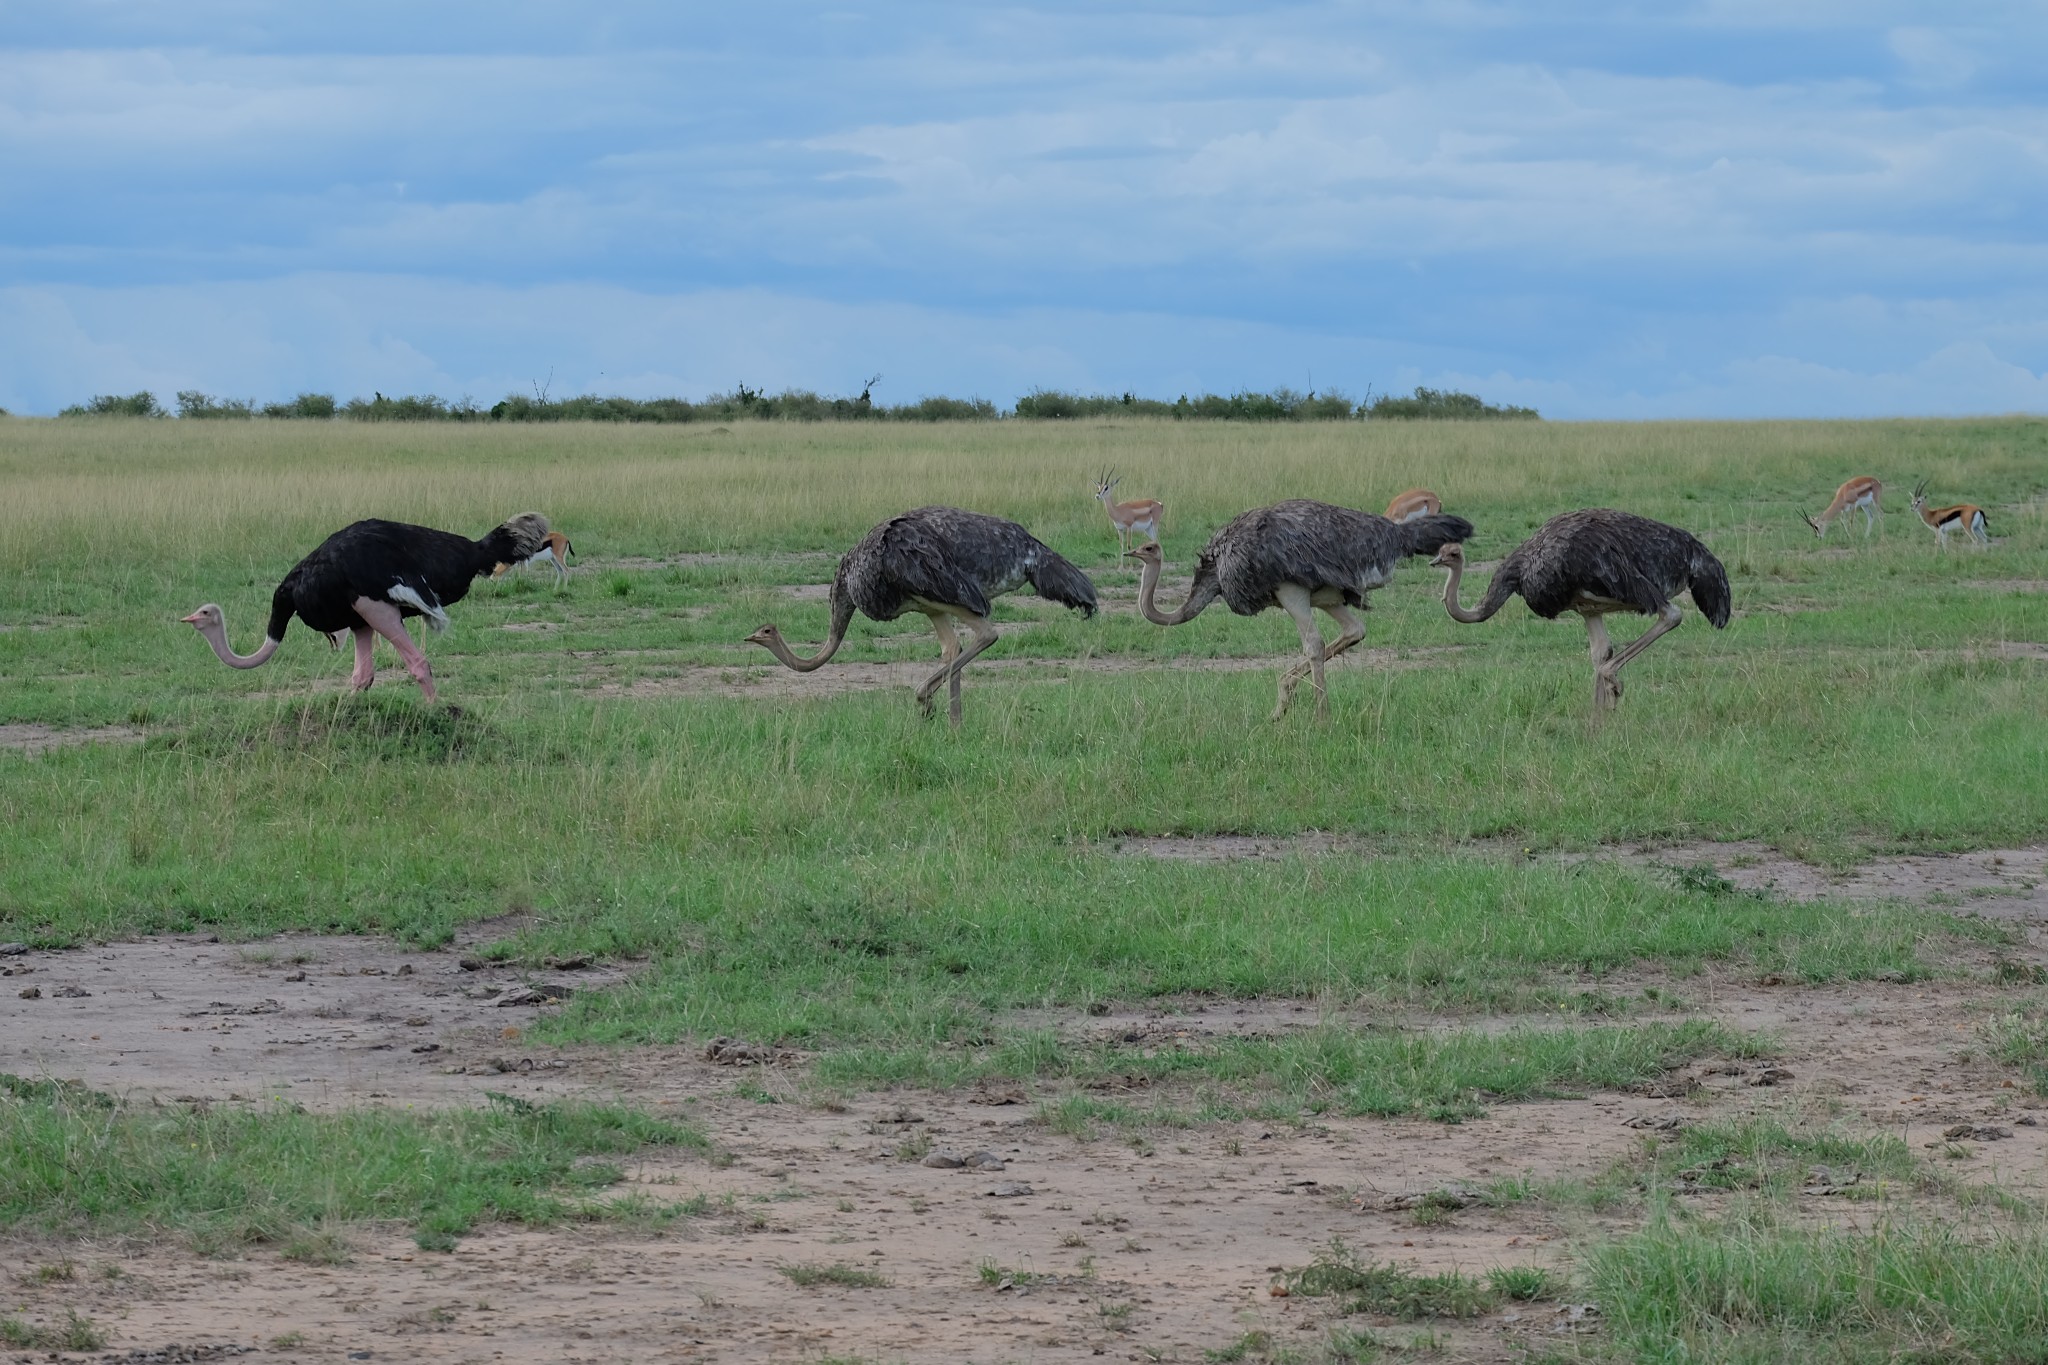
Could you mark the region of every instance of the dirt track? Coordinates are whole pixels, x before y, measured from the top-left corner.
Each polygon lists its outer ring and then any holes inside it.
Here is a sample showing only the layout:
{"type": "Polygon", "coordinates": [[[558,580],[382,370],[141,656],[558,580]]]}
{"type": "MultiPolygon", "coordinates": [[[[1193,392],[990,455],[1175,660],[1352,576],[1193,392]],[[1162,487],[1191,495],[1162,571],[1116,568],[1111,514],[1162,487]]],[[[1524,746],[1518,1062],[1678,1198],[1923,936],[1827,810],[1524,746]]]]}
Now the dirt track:
{"type": "MultiPolygon", "coordinates": [[[[399,1228],[358,1235],[353,1263],[328,1268],[285,1261],[267,1249],[235,1262],[198,1261],[177,1247],[0,1245],[0,1276],[29,1321],[54,1321],[73,1308],[110,1330],[115,1351],[213,1343],[259,1348],[240,1359],[473,1361],[781,1360],[858,1357],[928,1361],[1198,1359],[1255,1328],[1308,1347],[1329,1327],[1328,1304],[1270,1296],[1277,1268],[1302,1266],[1334,1235],[1373,1257],[1478,1274],[1501,1263],[1555,1263],[1590,1222],[1527,1207],[1467,1210],[1439,1227],[1383,1205],[1385,1196],[1507,1175],[1590,1176],[1645,1140],[1626,1120],[1766,1110],[1827,1117],[1938,1146],[1943,1126],[1996,1118],[2014,1138],[1977,1145],[1949,1168],[2038,1198],[2048,1191],[2048,1128],[2032,1124],[2040,1105],[1972,1050],[1993,986],[1971,983],[1796,988],[1707,976],[1683,987],[1696,1014],[1779,1037],[1788,1082],[1754,1086],[1761,1068],[1695,1069],[1703,1088],[1686,1100],[1610,1095],[1503,1106],[1471,1123],[1306,1117],[1298,1124],[1232,1123],[1079,1139],[1046,1128],[1036,1105],[1058,1091],[1039,1087],[867,1095],[838,1110],[806,1092],[800,1067],[714,1066],[693,1049],[542,1049],[517,1036],[536,1007],[495,1004],[507,988],[583,988],[617,976],[582,966],[534,974],[462,967],[465,949],[413,954],[373,940],[290,937],[239,947],[188,937],[0,957],[0,1071],[77,1079],[131,1097],[345,1105],[477,1103],[483,1093],[614,1098],[700,1122],[733,1163],[666,1155],[638,1166],[628,1186],[663,1200],[707,1193],[714,1211],[661,1236],[585,1227],[485,1230],[448,1256],[419,1252],[399,1228]],[[836,1264],[872,1269],[890,1281],[882,1288],[798,1288],[777,1266],[836,1264]],[[916,1159],[926,1152],[992,1152],[1001,1171],[929,1169],[916,1159]],[[43,1282],[28,1267],[69,1257],[76,1280],[43,1282]],[[981,1266],[1042,1277],[987,1285],[981,1266]]],[[[1136,1044],[1304,1027],[1319,1017],[1305,1002],[1264,1001],[1019,1020],[1136,1044]]],[[[1552,1304],[1451,1329],[1449,1359],[1512,1360],[1520,1343],[1571,1330],[1552,1304]]],[[[2048,911],[2013,883],[1993,902],[2035,937],[2019,956],[2039,960],[2048,911]]],[[[1140,1108],[1194,1097],[1132,1092],[1119,1098],[1140,1108]]],[[[1420,1029],[1456,1021],[1380,1018],[1420,1029]]]]}

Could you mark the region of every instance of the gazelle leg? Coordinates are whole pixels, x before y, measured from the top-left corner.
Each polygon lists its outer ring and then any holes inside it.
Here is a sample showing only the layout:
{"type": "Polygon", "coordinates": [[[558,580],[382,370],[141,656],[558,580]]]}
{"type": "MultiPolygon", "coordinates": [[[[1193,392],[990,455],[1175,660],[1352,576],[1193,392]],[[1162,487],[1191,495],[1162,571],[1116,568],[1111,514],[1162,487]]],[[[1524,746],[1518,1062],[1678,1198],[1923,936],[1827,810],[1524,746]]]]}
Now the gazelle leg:
{"type": "Polygon", "coordinates": [[[1298,585],[1282,585],[1275,597],[1294,620],[1301,638],[1304,659],[1285,670],[1280,677],[1276,707],[1270,719],[1279,720],[1288,709],[1293,691],[1304,674],[1310,675],[1318,700],[1318,718],[1327,717],[1327,699],[1323,664],[1325,647],[1314,617],[1314,611],[1308,591],[1298,585]]]}
{"type": "Polygon", "coordinates": [[[1865,534],[1867,539],[1871,532],[1875,523],[1871,506],[1869,504],[1865,504],[1862,509],[1866,519],[1866,529],[1865,534]]]}
{"type": "Polygon", "coordinates": [[[951,622],[946,616],[934,613],[928,617],[942,644],[942,660],[939,668],[916,692],[916,702],[928,717],[933,709],[933,697],[952,672],[954,662],[960,651],[958,636],[951,622]]]}
{"type": "Polygon", "coordinates": [[[390,641],[399,654],[409,673],[420,686],[426,700],[431,703],[436,700],[436,691],[430,666],[425,656],[406,631],[399,610],[389,602],[359,596],[353,604],[354,609],[369,628],[390,641]]]}
{"type": "Polygon", "coordinates": [[[360,625],[351,628],[355,650],[355,662],[351,680],[351,688],[356,691],[366,690],[374,684],[374,669],[373,648],[375,633],[368,625],[360,625]]]}
{"type": "Polygon", "coordinates": [[[949,719],[955,729],[961,722],[961,675],[966,665],[1000,637],[990,621],[982,617],[970,616],[965,619],[965,624],[974,636],[973,643],[966,648],[951,667],[949,719]]]}
{"type": "Polygon", "coordinates": [[[1675,604],[1667,602],[1652,625],[1639,637],[1610,658],[1597,674],[1604,677],[1611,692],[1610,708],[1622,695],[1622,687],[1619,676],[1619,671],[1663,635],[1681,623],[1682,613],[1675,604]]]}

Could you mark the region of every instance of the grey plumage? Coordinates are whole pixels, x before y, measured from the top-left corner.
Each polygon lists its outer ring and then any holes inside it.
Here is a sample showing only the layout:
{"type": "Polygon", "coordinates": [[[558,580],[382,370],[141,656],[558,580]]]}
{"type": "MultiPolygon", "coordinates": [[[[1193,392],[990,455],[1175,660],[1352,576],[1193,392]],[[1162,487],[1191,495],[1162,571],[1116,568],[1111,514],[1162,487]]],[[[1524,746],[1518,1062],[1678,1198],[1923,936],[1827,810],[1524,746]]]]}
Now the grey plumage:
{"type": "Polygon", "coordinates": [[[1040,596],[1092,616],[1097,608],[1096,590],[1086,575],[1013,521],[955,508],[928,505],[879,523],[841,559],[829,594],[831,629],[822,652],[805,661],[789,652],[771,623],[747,638],[773,651],[786,665],[804,672],[819,666],[835,654],[856,609],[873,620],[889,621],[915,610],[930,617],[944,649],[942,666],[919,690],[916,698],[928,710],[938,685],[950,686],[950,716],[956,725],[960,717],[959,678],[962,668],[997,638],[989,617],[992,599],[1031,585],[1040,596]],[[963,653],[959,651],[954,625],[964,625],[976,639],[963,653]]]}
{"type": "Polygon", "coordinates": [[[1152,603],[1161,562],[1156,543],[1132,552],[1146,564],[1140,587],[1140,611],[1160,625],[1177,625],[1193,618],[1220,597],[1236,615],[1253,615],[1276,605],[1293,616],[1301,634],[1305,659],[1282,673],[1274,718],[1284,714],[1300,676],[1312,675],[1320,713],[1327,711],[1322,665],[1361,641],[1365,629],[1351,611],[1368,607],[1367,593],[1388,583],[1402,558],[1429,553],[1473,534],[1472,523],[1461,517],[1437,513],[1398,524],[1376,514],[1310,500],[1290,500],[1243,513],[1216,533],[1200,553],[1187,599],[1172,615],[1161,615],[1152,603]],[[1316,607],[1330,614],[1344,630],[1337,640],[1324,647],[1311,614],[1316,607]]]}
{"type": "Polygon", "coordinates": [[[1511,596],[1520,595],[1533,613],[1550,620],[1572,610],[1587,621],[1596,671],[1595,710],[1610,708],[1622,694],[1618,670],[1682,619],[1674,597],[1685,591],[1716,628],[1725,628],[1731,616],[1732,596],[1724,566],[1706,545],[1684,529],[1625,512],[1609,509],[1585,509],[1559,515],[1543,525],[1499,565],[1478,607],[1468,611],[1456,605],[1463,560],[1461,546],[1447,546],[1435,563],[1450,570],[1445,601],[1455,619],[1478,623],[1496,614],[1511,596]],[[1619,611],[1656,617],[1649,631],[1617,655],[1609,647],[1602,618],[1619,611]]]}

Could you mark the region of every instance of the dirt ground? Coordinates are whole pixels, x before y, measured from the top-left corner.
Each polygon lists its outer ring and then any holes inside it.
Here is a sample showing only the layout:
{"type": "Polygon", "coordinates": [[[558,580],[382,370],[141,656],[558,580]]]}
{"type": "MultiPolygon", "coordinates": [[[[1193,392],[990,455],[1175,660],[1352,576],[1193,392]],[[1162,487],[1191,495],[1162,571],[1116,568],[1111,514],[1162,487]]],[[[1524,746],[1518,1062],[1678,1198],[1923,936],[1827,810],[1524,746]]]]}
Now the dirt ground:
{"type": "MultiPolygon", "coordinates": [[[[185,935],[55,953],[0,947],[0,1072],[71,1079],[132,1098],[344,1106],[477,1104],[485,1092],[615,1099],[699,1122],[731,1162],[664,1153],[634,1167],[627,1187],[666,1201],[706,1193],[713,1211],[658,1234],[585,1226],[483,1229],[450,1254],[419,1252],[400,1227],[357,1233],[349,1264],[302,1265],[261,1249],[237,1261],[201,1261],[176,1245],[0,1243],[4,1311],[43,1323],[77,1310],[110,1334],[106,1352],[58,1359],[137,1359],[170,1347],[236,1347],[241,1359],[448,1362],[1198,1360],[1256,1329],[1283,1345],[1313,1346],[1332,1325],[1329,1303],[1272,1295],[1277,1278],[1338,1236],[1365,1255],[1428,1270],[1564,1263],[1570,1239],[1599,1229],[1591,1215],[1474,1207],[1429,1227],[1389,1198],[1502,1176],[1591,1176],[1648,1140],[1637,1123],[1756,1112],[1823,1117],[1901,1136],[1958,1175],[2036,1198],[2048,1195],[2048,1110],[1982,1054],[1978,1027],[2003,994],[1986,981],[1796,988],[1722,976],[1685,984],[1692,1012],[1781,1040],[1774,1079],[1761,1063],[1691,1068],[1699,1087],[1683,1099],[1621,1094],[1507,1105],[1466,1124],[1304,1116],[1299,1123],[1226,1123],[1079,1138],[1052,1131],[1038,1115],[1055,1086],[869,1094],[840,1106],[805,1087],[803,1065],[719,1066],[696,1048],[544,1048],[520,1036],[547,997],[618,980],[617,969],[572,962],[529,974],[477,962],[473,943],[416,953],[374,940],[289,936],[241,946],[185,935]],[[798,1287],[780,1267],[852,1265],[887,1278],[886,1288],[798,1287]],[[932,1168],[926,1153],[991,1153],[1002,1168],[932,1168]],[[1995,1123],[2011,1138],[1948,1143],[1949,1125],[1995,1123]],[[32,1268],[69,1259],[77,1277],[45,1282],[32,1268]]],[[[1890,859],[1824,885],[1828,893],[1940,898],[1987,886],[1971,905],[2022,925],[2021,960],[2045,961],[2044,848],[1948,859],[1890,859]]],[[[1138,1044],[1302,1028],[1323,1018],[1311,1003],[1283,1001],[1177,1003],[1047,1020],[1069,1034],[1138,1044]]],[[[1599,1319],[1537,1304],[1438,1332],[1449,1360],[1506,1361],[1599,1319]]],[[[1694,846],[1667,861],[1714,860],[1728,876],[1794,894],[1817,889],[1760,849],[1694,846]]],[[[1459,1021],[1385,1015],[1378,1022],[1433,1029],[1459,1021]]],[[[1373,1323],[1395,1342],[1423,1329],[1373,1323]]],[[[1140,1107],[1176,1096],[1130,1095],[1140,1107]]]]}

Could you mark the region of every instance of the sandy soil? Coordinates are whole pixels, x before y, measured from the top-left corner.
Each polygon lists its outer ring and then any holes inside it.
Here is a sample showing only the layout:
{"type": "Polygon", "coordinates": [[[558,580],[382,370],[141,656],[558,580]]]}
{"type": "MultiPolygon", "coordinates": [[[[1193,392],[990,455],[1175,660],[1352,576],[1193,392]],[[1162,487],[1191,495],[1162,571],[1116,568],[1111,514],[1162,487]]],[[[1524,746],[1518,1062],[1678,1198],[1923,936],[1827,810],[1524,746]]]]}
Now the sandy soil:
{"type": "MultiPolygon", "coordinates": [[[[478,964],[469,945],[416,953],[374,940],[289,936],[241,947],[190,935],[53,953],[0,945],[0,1071],[67,1078],[135,1098],[346,1105],[479,1103],[483,1093],[614,1098],[700,1122],[732,1161],[665,1155],[634,1168],[628,1188],[664,1199],[710,1194],[714,1212],[659,1235],[605,1228],[486,1229],[446,1256],[417,1251],[401,1228],[358,1232],[348,1265],[306,1266],[261,1249],[238,1261],[199,1261],[178,1247],[0,1242],[0,1283],[25,1320],[51,1323],[75,1309],[109,1332],[113,1357],[176,1346],[239,1346],[253,1360],[571,1361],[1022,1360],[1194,1360],[1254,1329],[1309,1347],[1331,1326],[1328,1303],[1272,1296],[1279,1268],[1301,1267],[1334,1235],[1369,1255],[1433,1269],[1562,1262],[1570,1237],[1597,1229],[1585,1216],[1474,1208],[1429,1227],[1389,1198],[1502,1175],[1589,1176],[1648,1140],[1638,1123],[1760,1110],[1839,1118],[1951,1154],[1944,1127],[1994,1121],[2011,1139],[1963,1142],[1950,1170],[2038,1197],[2048,1192],[2048,1126],[2033,1099],[1979,1052],[1977,1027],[2000,993],[1979,983],[1789,988],[1707,976],[1682,984],[1695,1013],[1780,1038],[1779,1083],[1762,1086],[1763,1064],[1694,1066],[1683,1099],[1611,1094],[1507,1106],[1465,1125],[1306,1116],[1297,1124],[1230,1123],[1078,1139],[1048,1129],[1037,1109],[1058,1087],[998,1085],[946,1095],[904,1091],[855,1097],[845,1107],[806,1088],[801,1057],[770,1067],[714,1065],[695,1049],[542,1048],[519,1036],[541,1005],[497,1003],[515,989],[543,997],[619,979],[616,968],[572,963],[530,974],[478,964]],[[797,1287],[778,1267],[841,1264],[885,1275],[886,1288],[797,1287]],[[993,1153],[1002,1170],[932,1169],[916,1159],[925,1153],[993,1153]],[[33,1268],[69,1259],[76,1278],[47,1282],[33,1268]]],[[[1041,1019],[1069,1034],[1141,1045],[1306,1027],[1322,1018],[1312,1003],[1187,1001],[1041,1019]]],[[[1899,894],[1968,879],[2011,892],[2043,870],[2041,848],[1959,859],[1895,859],[1859,872],[1855,886],[1899,894]]],[[[1446,1360],[1505,1361],[1575,1328],[1547,1304],[1448,1329],[1446,1360]]],[[[2026,894],[1996,897],[2029,925],[2021,957],[2041,962],[2039,881],[2026,894]]],[[[1720,851],[1730,875],[1785,877],[1757,853],[1720,851]]],[[[1385,1015],[1379,1022],[1435,1029],[1458,1021],[1385,1015]]],[[[1193,1098],[1149,1091],[1124,1097],[1139,1107],[1193,1098]]],[[[1417,1329],[1375,1323],[1397,1341],[1417,1329]]]]}
{"type": "Polygon", "coordinates": [[[23,724],[0,724],[0,748],[36,755],[58,747],[76,744],[138,742],[144,738],[143,731],[125,726],[110,726],[80,729],[62,729],[40,724],[27,723],[23,724]]]}

